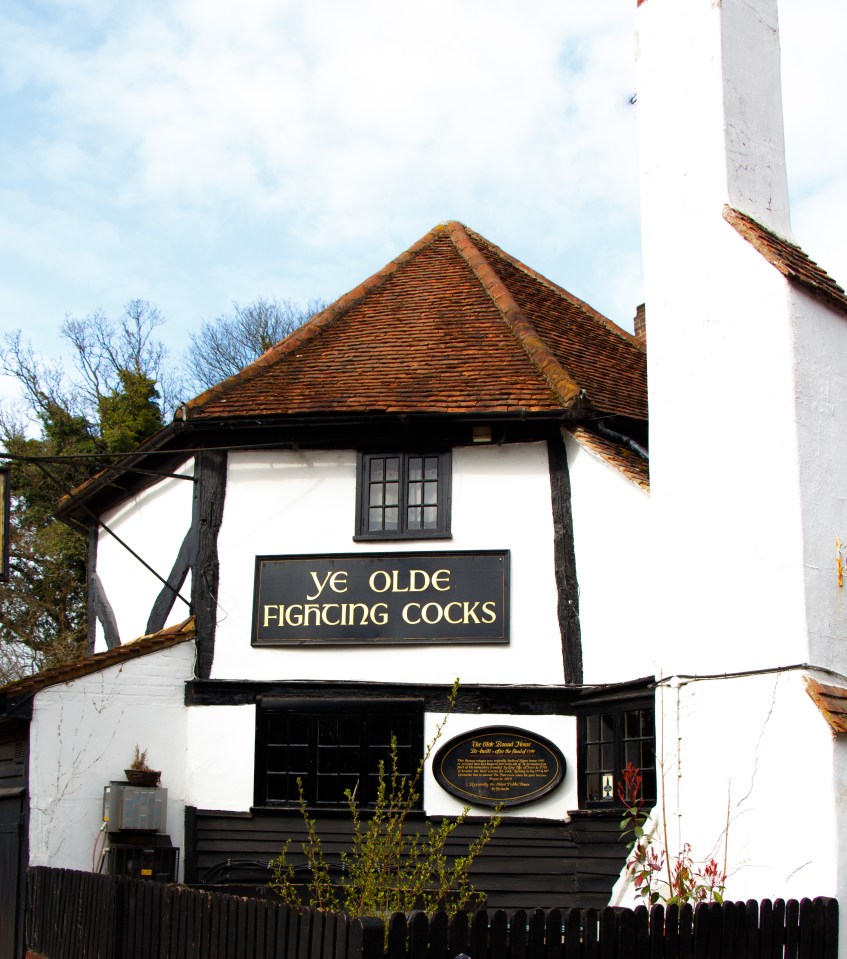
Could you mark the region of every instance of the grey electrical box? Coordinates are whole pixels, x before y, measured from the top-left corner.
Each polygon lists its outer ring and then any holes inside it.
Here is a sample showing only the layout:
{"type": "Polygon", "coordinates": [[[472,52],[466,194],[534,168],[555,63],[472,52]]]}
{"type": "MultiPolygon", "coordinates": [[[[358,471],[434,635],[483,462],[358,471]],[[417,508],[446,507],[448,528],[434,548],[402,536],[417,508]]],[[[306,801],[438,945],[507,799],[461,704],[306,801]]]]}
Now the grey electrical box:
{"type": "Polygon", "coordinates": [[[104,791],[103,818],[108,824],[108,833],[126,830],[150,832],[165,832],[167,824],[167,789],[158,787],[141,787],[118,781],[112,781],[104,791]]]}

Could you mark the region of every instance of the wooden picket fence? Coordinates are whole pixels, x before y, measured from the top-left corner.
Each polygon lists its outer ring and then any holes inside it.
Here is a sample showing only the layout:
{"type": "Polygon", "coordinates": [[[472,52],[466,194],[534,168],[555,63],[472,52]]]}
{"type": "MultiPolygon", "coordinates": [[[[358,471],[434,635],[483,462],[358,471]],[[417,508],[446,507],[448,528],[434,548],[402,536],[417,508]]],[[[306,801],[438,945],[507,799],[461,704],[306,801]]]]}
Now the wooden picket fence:
{"type": "Polygon", "coordinates": [[[38,867],[28,872],[27,943],[30,956],[48,959],[454,959],[462,955],[477,959],[838,959],[838,902],[828,898],[682,906],[627,909],[561,909],[463,914],[454,917],[394,914],[388,921],[387,948],[384,923],[379,919],[352,920],[338,914],[292,909],[272,900],[246,898],[171,885],[38,867]]]}

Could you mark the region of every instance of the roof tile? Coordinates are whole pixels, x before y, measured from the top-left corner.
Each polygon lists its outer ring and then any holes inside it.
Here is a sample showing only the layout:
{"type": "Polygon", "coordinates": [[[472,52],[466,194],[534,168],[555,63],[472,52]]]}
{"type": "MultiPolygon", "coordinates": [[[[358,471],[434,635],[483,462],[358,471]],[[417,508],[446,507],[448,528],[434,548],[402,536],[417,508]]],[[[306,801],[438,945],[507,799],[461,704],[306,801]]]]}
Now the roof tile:
{"type": "Polygon", "coordinates": [[[576,411],[583,404],[608,413],[644,419],[647,415],[645,353],[633,337],[568,293],[454,221],[434,229],[388,265],[312,319],[241,372],[189,402],[183,409],[188,420],[337,412],[464,413],[576,411]]]}
{"type": "Polygon", "coordinates": [[[847,313],[847,294],[833,279],[798,246],[772,232],[747,215],[727,205],[723,214],[728,223],[780,272],[790,280],[801,286],[821,301],[841,312],[847,313]]]}
{"type": "Polygon", "coordinates": [[[807,692],[835,733],[847,733],[847,689],[840,687],[824,684],[805,676],[805,681],[807,692]]]}
{"type": "Polygon", "coordinates": [[[16,701],[54,685],[58,685],[150,653],[171,647],[193,638],[195,634],[195,622],[193,616],[180,623],[121,645],[115,648],[48,669],[0,687],[0,704],[16,701]]]}

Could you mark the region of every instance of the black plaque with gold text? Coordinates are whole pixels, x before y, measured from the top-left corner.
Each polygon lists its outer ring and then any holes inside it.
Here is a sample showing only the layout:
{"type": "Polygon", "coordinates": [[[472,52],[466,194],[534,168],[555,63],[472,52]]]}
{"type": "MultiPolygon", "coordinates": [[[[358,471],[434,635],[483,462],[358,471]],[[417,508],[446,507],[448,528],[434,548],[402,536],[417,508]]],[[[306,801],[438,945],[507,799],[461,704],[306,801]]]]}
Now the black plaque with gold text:
{"type": "Polygon", "coordinates": [[[372,553],[256,557],[252,644],[258,646],[330,644],[387,644],[508,643],[508,551],[480,551],[476,552],[372,553]]]}
{"type": "Polygon", "coordinates": [[[512,807],[535,801],[551,792],[562,782],[566,768],[565,758],[557,746],[545,738],[523,729],[505,726],[493,726],[476,729],[452,739],[439,749],[434,759],[433,772],[438,783],[448,792],[467,803],[487,807],[512,807]]]}

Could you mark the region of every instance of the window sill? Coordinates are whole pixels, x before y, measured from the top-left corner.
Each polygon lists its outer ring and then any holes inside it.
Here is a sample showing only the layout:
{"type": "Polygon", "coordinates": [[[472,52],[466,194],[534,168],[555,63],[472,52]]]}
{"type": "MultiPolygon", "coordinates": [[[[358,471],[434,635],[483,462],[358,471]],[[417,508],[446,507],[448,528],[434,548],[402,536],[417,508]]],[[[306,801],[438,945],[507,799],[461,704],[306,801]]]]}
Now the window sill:
{"type": "Polygon", "coordinates": [[[393,534],[381,532],[377,533],[359,534],[355,534],[352,538],[354,542],[394,542],[426,540],[451,540],[453,535],[449,532],[426,532],[416,531],[412,533],[401,533],[393,534]]]}

